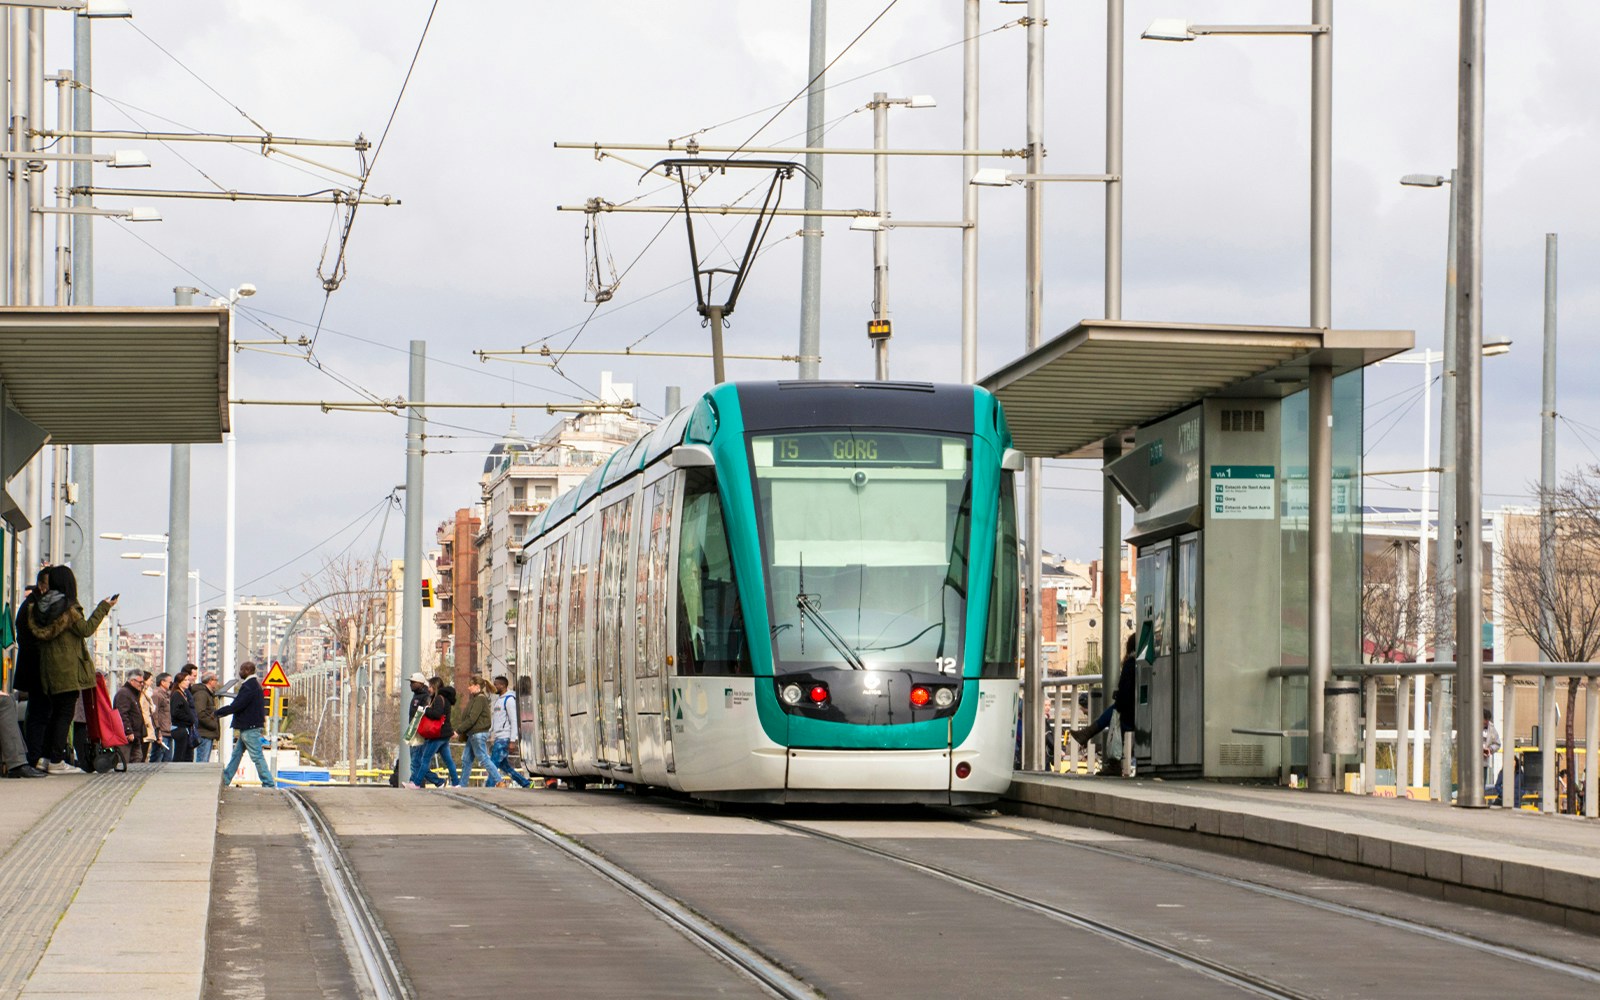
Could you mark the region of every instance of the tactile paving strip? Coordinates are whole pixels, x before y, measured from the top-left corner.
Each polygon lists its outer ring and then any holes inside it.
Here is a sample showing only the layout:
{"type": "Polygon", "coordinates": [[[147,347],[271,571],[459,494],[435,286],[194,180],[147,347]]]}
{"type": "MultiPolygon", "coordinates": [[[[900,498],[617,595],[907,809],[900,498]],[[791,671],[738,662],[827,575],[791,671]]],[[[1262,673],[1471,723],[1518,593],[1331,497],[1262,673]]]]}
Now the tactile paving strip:
{"type": "Polygon", "coordinates": [[[73,781],[83,784],[48,812],[0,858],[0,914],[4,914],[5,933],[0,935],[0,1000],[16,997],[46,950],[55,929],[108,836],[154,768],[136,766],[125,773],[54,777],[48,780],[73,781]]]}

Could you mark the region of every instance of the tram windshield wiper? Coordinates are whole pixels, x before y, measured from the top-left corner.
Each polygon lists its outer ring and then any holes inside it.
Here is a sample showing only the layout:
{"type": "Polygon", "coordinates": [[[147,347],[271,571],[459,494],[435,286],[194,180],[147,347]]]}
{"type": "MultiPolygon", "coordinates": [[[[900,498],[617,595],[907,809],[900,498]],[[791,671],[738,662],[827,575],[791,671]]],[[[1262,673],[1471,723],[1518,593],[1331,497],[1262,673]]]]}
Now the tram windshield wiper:
{"type": "Polygon", "coordinates": [[[867,667],[864,662],[836,628],[829,622],[821,610],[815,595],[807,594],[804,589],[804,568],[802,555],[799,562],[799,590],[796,597],[796,606],[801,615],[802,623],[808,617],[821,633],[836,650],[854,669],[866,671],[867,667]]]}

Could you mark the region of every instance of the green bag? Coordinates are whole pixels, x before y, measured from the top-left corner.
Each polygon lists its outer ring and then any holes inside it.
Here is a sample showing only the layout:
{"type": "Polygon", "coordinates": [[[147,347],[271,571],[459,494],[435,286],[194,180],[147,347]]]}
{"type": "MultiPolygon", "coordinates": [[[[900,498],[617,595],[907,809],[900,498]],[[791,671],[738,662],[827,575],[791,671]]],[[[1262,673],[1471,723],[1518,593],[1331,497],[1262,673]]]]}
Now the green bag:
{"type": "Polygon", "coordinates": [[[405,739],[409,743],[417,739],[417,732],[419,725],[424,713],[424,709],[418,708],[411,718],[405,734],[405,739]]]}

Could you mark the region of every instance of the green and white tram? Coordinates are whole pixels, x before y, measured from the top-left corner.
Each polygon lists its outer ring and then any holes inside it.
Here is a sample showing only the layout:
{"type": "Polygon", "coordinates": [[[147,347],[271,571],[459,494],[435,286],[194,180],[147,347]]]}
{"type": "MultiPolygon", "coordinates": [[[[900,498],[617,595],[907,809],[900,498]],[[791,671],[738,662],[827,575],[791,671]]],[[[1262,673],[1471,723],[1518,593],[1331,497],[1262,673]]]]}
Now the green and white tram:
{"type": "Polygon", "coordinates": [[[533,772],[578,786],[599,780],[662,787],[709,799],[760,802],[974,803],[995,799],[1011,781],[1017,704],[1018,556],[1013,477],[1020,464],[998,402],[981,388],[913,383],[778,382],[721,384],[613,457],[536,519],[522,553],[516,686],[522,697],[522,755],[533,772]]]}

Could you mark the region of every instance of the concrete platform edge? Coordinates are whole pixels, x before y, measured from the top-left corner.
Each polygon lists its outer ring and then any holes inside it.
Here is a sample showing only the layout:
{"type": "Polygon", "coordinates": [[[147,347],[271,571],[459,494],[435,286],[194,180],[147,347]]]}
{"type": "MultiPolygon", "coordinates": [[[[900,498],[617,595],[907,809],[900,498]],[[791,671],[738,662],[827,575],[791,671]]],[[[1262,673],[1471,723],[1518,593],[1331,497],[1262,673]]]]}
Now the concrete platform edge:
{"type": "Polygon", "coordinates": [[[1189,796],[1168,796],[1146,784],[1019,774],[999,805],[1004,812],[1257,860],[1318,876],[1357,881],[1530,918],[1588,933],[1600,933],[1600,878],[1542,863],[1536,851],[1517,851],[1514,859],[1463,845],[1443,846],[1439,836],[1389,825],[1361,832],[1362,821],[1316,824],[1265,814],[1272,810],[1241,808],[1236,804],[1208,805],[1189,796]]]}

